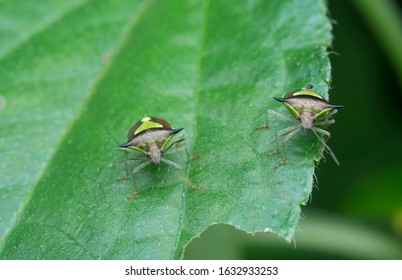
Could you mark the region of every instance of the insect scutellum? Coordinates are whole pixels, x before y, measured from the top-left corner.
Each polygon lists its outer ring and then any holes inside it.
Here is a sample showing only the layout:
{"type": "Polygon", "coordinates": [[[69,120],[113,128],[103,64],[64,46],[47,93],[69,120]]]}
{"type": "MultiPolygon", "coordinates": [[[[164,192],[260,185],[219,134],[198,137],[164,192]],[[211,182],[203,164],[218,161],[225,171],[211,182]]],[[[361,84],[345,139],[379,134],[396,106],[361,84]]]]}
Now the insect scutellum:
{"type": "MultiPolygon", "coordinates": [[[[173,153],[185,149],[187,156],[189,155],[184,145],[180,147],[178,144],[184,141],[183,135],[184,133],[184,128],[172,129],[171,125],[165,120],[161,118],[151,117],[144,117],[132,126],[127,136],[127,142],[118,146],[119,151],[120,150],[128,151],[133,150],[146,156],[129,158],[123,161],[126,165],[126,176],[123,178],[128,178],[127,162],[134,161],[143,161],[141,164],[134,168],[132,172],[136,190],[129,198],[134,197],[138,192],[138,187],[134,175],[142,169],[151,163],[158,164],[162,162],[181,170],[181,166],[177,163],[164,157],[167,153],[173,153]],[[170,148],[176,144],[176,149],[172,151],[170,148]],[[176,136],[177,140],[172,142],[172,138],[176,136]]],[[[191,186],[196,187],[187,179],[191,186]]]]}
{"type": "Polygon", "coordinates": [[[286,156],[285,143],[295,135],[300,129],[311,130],[319,140],[323,146],[325,151],[329,153],[338,166],[339,162],[332,151],[326,143],[331,134],[324,129],[331,124],[335,123],[333,116],[337,111],[338,108],[342,108],[344,106],[331,104],[320,95],[312,90],[314,85],[309,84],[300,90],[294,90],[287,93],[281,98],[274,97],[274,99],[280,102],[289,110],[293,117],[287,116],[269,109],[266,111],[266,121],[265,125],[257,127],[256,129],[268,128],[268,114],[294,123],[294,125],[289,126],[279,131],[275,134],[276,150],[268,155],[272,156],[280,152],[279,143],[281,138],[283,158],[275,167],[276,169],[286,161],[286,156]]]}

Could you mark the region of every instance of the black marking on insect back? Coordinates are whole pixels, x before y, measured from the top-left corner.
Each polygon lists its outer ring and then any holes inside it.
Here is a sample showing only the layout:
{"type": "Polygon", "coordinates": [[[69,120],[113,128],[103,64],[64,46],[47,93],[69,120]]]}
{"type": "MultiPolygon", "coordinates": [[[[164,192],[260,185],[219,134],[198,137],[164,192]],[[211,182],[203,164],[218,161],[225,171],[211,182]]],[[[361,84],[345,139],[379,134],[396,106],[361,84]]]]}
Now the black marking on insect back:
{"type": "Polygon", "coordinates": [[[185,128],[181,128],[177,129],[172,129],[172,134],[176,134],[184,129],[185,128]]]}

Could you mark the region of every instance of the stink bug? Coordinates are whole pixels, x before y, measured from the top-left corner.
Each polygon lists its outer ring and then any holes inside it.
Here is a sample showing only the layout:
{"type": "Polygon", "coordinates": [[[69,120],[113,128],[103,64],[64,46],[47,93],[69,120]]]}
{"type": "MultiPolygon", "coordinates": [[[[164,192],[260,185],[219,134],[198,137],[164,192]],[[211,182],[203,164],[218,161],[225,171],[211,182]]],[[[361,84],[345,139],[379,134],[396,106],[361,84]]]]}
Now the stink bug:
{"type": "MultiPolygon", "coordinates": [[[[145,161],[133,169],[133,176],[143,168],[151,163],[158,164],[164,162],[178,169],[182,169],[180,165],[168,159],[164,158],[164,156],[172,146],[185,140],[179,137],[179,139],[171,143],[172,138],[180,132],[184,132],[182,128],[176,129],[172,129],[171,125],[164,119],[153,117],[145,117],[132,126],[127,136],[127,142],[118,146],[118,149],[127,151],[128,150],[133,150],[145,155],[145,157],[130,158],[121,162],[126,162],[126,178],[128,177],[127,162],[130,161],[145,161]]],[[[138,187],[135,182],[136,191],[128,197],[130,198],[134,197],[138,192],[138,187]]]]}
{"type": "Polygon", "coordinates": [[[279,140],[282,136],[282,143],[283,159],[274,167],[277,168],[283,164],[286,160],[285,143],[297,133],[301,129],[312,131],[323,145],[325,150],[329,153],[338,166],[339,162],[332,151],[326,143],[326,140],[330,137],[330,133],[323,129],[331,124],[335,123],[333,116],[342,105],[334,105],[329,103],[320,95],[312,90],[314,85],[308,84],[307,86],[299,90],[294,90],[287,93],[281,98],[274,97],[274,99],[282,103],[290,111],[294,118],[292,118],[268,109],[266,113],[266,124],[256,128],[257,130],[263,128],[268,128],[268,115],[272,115],[295,123],[297,123],[279,131],[275,134],[276,150],[272,153],[268,154],[271,156],[279,153],[279,140]]]}

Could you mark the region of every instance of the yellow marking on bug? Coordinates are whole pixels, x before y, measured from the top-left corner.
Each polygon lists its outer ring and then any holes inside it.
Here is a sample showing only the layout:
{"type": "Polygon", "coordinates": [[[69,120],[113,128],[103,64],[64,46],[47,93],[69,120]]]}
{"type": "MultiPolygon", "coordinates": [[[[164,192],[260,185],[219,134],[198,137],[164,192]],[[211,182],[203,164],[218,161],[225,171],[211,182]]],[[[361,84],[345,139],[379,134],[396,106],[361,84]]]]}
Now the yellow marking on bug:
{"type": "Polygon", "coordinates": [[[308,95],[316,97],[320,99],[326,100],[322,97],[322,96],[310,90],[302,89],[302,90],[297,92],[293,94],[293,96],[304,95],[308,95]]]}
{"type": "Polygon", "coordinates": [[[147,122],[151,120],[151,118],[149,117],[145,117],[141,119],[141,122],[147,122]]]}
{"type": "Polygon", "coordinates": [[[151,118],[149,117],[144,117],[141,121],[141,125],[137,128],[134,134],[136,135],[142,131],[152,128],[156,128],[163,127],[163,125],[157,122],[151,121],[151,118]]]}

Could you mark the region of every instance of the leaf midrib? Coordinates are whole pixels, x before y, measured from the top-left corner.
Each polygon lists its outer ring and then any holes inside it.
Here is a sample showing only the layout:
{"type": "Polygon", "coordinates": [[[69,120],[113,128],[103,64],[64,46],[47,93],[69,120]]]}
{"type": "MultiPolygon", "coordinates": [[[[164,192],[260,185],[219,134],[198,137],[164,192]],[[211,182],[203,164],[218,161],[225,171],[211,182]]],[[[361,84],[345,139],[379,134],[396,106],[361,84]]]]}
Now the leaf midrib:
{"type": "MultiPolygon", "coordinates": [[[[192,135],[191,147],[189,147],[190,154],[192,154],[194,144],[198,138],[198,131],[196,118],[199,114],[198,113],[199,94],[200,90],[199,89],[201,77],[202,61],[203,46],[204,46],[206,30],[207,20],[207,11],[209,4],[209,0],[203,0],[202,10],[201,25],[199,35],[197,52],[195,61],[196,65],[195,78],[193,90],[194,102],[193,112],[192,116],[193,121],[192,130],[192,135]]],[[[186,210],[186,206],[188,190],[187,182],[185,182],[184,190],[182,195],[181,202],[181,206],[179,218],[179,222],[177,230],[176,239],[171,254],[170,259],[178,259],[183,257],[184,253],[184,247],[182,248],[180,244],[183,228],[185,222],[186,210]]],[[[191,164],[190,160],[187,165],[186,172],[186,178],[189,178],[191,164]]]]}

